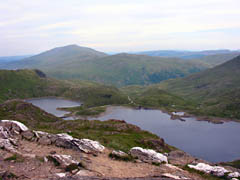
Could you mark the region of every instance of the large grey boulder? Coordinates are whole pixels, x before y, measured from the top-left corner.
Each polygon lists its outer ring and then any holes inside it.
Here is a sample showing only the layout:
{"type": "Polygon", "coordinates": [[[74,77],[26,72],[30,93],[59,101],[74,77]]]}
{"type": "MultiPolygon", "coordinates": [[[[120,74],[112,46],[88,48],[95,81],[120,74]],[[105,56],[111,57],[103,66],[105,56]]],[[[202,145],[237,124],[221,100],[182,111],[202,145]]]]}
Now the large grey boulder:
{"type": "Polygon", "coordinates": [[[140,147],[135,147],[130,150],[130,154],[134,157],[136,157],[141,160],[145,162],[156,163],[168,163],[167,157],[164,155],[160,153],[157,153],[156,151],[149,149],[144,149],[140,147]]]}
{"type": "Polygon", "coordinates": [[[229,173],[231,172],[223,167],[219,166],[212,166],[208,164],[204,163],[198,163],[197,165],[193,165],[189,164],[188,167],[189,167],[196,170],[210,174],[213,174],[220,177],[226,175],[224,174],[229,173]]]}
{"type": "Polygon", "coordinates": [[[64,155],[54,154],[53,155],[49,155],[47,158],[51,161],[55,162],[53,163],[58,163],[55,165],[58,165],[63,168],[65,169],[68,166],[74,164],[77,166],[79,165],[79,162],[73,159],[72,156],[68,155],[64,155]]]}

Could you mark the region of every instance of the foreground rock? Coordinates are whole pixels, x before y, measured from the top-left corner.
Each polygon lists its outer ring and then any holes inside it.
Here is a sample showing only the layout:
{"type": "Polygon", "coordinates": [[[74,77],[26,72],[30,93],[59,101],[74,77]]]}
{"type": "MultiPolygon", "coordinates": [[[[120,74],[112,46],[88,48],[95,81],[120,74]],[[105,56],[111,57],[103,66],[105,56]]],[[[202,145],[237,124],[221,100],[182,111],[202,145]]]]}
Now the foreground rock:
{"type": "Polygon", "coordinates": [[[0,121],[0,147],[12,152],[17,152],[17,140],[23,138],[27,140],[34,141],[36,141],[41,144],[45,145],[49,145],[51,144],[68,149],[72,149],[87,153],[94,153],[92,154],[103,152],[105,148],[105,147],[100,144],[99,142],[87,139],[78,139],[64,133],[60,134],[50,134],[45,132],[37,131],[32,131],[28,129],[25,125],[19,122],[10,120],[4,120],[0,121]]]}
{"type": "Polygon", "coordinates": [[[204,163],[199,163],[196,165],[188,165],[188,167],[192,168],[199,171],[204,172],[208,174],[212,174],[216,176],[221,177],[226,175],[230,178],[236,178],[240,177],[240,173],[238,172],[232,172],[231,170],[227,170],[226,168],[219,166],[212,166],[208,164],[204,163]]]}
{"type": "Polygon", "coordinates": [[[167,157],[164,155],[160,153],[157,153],[156,151],[149,149],[144,149],[140,147],[135,147],[130,150],[130,154],[134,157],[136,157],[140,160],[141,160],[145,162],[156,163],[168,163],[167,157]]]}

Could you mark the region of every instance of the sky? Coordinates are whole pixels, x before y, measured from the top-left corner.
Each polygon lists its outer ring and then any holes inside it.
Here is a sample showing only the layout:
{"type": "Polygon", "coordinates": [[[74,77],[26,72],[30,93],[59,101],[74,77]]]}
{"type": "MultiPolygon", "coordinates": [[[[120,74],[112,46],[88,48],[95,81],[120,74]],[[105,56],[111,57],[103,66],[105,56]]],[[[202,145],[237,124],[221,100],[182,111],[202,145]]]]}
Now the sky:
{"type": "Polygon", "coordinates": [[[152,50],[164,50],[168,49],[181,50],[231,49],[240,49],[240,0],[133,0],[30,0],[0,0],[0,56],[5,56],[31,54],[36,54],[52,48],[73,44],[90,47],[100,51],[109,52],[122,52],[152,50]]]}

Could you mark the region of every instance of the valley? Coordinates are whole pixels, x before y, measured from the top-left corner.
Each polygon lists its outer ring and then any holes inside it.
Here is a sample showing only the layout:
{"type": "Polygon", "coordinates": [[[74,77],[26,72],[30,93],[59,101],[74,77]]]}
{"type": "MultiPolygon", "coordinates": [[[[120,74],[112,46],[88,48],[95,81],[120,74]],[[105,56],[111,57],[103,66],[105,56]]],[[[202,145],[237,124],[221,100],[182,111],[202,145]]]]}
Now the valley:
{"type": "MultiPolygon", "coordinates": [[[[26,62],[26,68],[40,68],[41,70],[31,69],[0,70],[0,119],[16,120],[35,130],[54,134],[67,133],[75,138],[90,139],[99,142],[107,148],[109,152],[117,149],[127,153],[134,147],[152,149],[162,154],[167,153],[171,164],[180,166],[184,171],[184,175],[201,179],[198,172],[191,171],[187,165],[205,162],[209,164],[217,163],[220,165],[231,164],[231,161],[239,159],[240,143],[237,137],[239,130],[238,91],[239,79],[238,81],[239,56],[227,62],[213,67],[209,63],[206,67],[203,62],[191,63],[196,60],[184,60],[140,55],[120,54],[109,56],[103,53],[96,54],[92,58],[84,56],[83,60],[79,60],[80,66],[75,68],[78,73],[86,72],[86,78],[80,78],[76,76],[55,76],[51,69],[42,71],[40,63],[33,67],[27,63],[35,60],[31,58],[17,62],[26,62]],[[155,71],[159,73],[151,79],[150,74],[155,71]],[[177,67],[182,73],[176,74],[177,67]],[[143,69],[147,73],[142,76],[143,69]]],[[[97,169],[96,161],[109,161],[107,154],[104,154],[98,158],[102,160],[92,159],[93,164],[88,165],[97,169]]],[[[49,51],[56,52],[63,56],[66,47],[49,51]]],[[[74,69],[66,66],[65,68],[57,67],[61,71],[74,69]]],[[[210,179],[219,177],[205,174],[210,179]]],[[[49,67],[55,64],[54,60],[51,64],[42,66],[49,67]]],[[[86,49],[92,53],[96,53],[93,49],[86,49]]],[[[9,67],[10,67],[16,62],[10,62],[9,67]]],[[[77,52],[80,47],[74,46],[77,52]]],[[[105,172],[105,167],[99,170],[105,172]]],[[[166,172],[173,172],[168,168],[166,172]]],[[[116,173],[111,175],[118,176],[116,173]]]]}

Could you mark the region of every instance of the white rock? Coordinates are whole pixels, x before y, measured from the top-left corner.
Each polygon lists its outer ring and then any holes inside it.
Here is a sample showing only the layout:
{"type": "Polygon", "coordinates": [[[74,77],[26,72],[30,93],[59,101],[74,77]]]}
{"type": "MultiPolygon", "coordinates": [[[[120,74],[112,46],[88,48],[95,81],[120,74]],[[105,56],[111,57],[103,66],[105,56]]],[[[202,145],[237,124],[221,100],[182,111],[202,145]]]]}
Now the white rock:
{"type": "Polygon", "coordinates": [[[66,175],[66,173],[56,173],[55,175],[61,178],[65,177],[66,175]]]}
{"type": "Polygon", "coordinates": [[[171,169],[179,171],[184,171],[182,169],[174,165],[170,164],[166,164],[165,166],[169,167],[171,169]]]}
{"type": "Polygon", "coordinates": [[[49,133],[41,131],[33,131],[37,138],[41,138],[40,137],[49,135],[49,133]]]}
{"type": "Polygon", "coordinates": [[[183,112],[172,112],[172,115],[183,116],[184,116],[185,113],[183,112]]]}
{"type": "Polygon", "coordinates": [[[12,144],[9,139],[1,139],[0,137],[0,148],[3,148],[10,152],[16,152],[17,150],[16,149],[12,144]]]}
{"type": "Polygon", "coordinates": [[[68,155],[61,155],[55,154],[53,155],[49,155],[49,156],[57,161],[60,165],[61,166],[64,168],[70,165],[71,164],[77,164],[78,166],[79,162],[74,160],[73,160],[72,156],[68,155]]]}
{"type": "Polygon", "coordinates": [[[22,123],[17,121],[9,120],[1,120],[1,122],[8,122],[6,123],[10,122],[8,123],[13,123],[17,125],[22,131],[26,131],[29,129],[22,123]]]}
{"type": "Polygon", "coordinates": [[[228,177],[233,178],[235,178],[240,177],[240,173],[238,172],[231,172],[233,173],[229,173],[228,176],[228,177]]]}
{"type": "Polygon", "coordinates": [[[163,162],[168,163],[167,157],[160,153],[158,153],[155,151],[151,149],[144,149],[140,147],[135,147],[130,150],[130,154],[135,157],[137,157],[141,160],[149,162],[161,163],[163,162]]]}
{"type": "Polygon", "coordinates": [[[225,173],[229,173],[231,171],[226,170],[224,167],[218,166],[212,166],[208,164],[203,163],[199,163],[196,165],[188,165],[188,167],[204,172],[209,174],[212,173],[215,175],[221,177],[219,176],[224,176],[225,173]]]}
{"type": "Polygon", "coordinates": [[[74,143],[78,146],[79,149],[86,153],[90,153],[94,151],[95,152],[103,152],[105,148],[103,145],[102,145],[97,141],[95,141],[87,139],[74,139],[74,143]]]}
{"type": "Polygon", "coordinates": [[[65,140],[72,141],[74,138],[71,136],[65,133],[60,133],[62,134],[57,134],[58,137],[65,140]]]}
{"type": "Polygon", "coordinates": [[[122,157],[129,155],[124,152],[119,150],[118,151],[114,150],[113,150],[112,153],[114,155],[122,157]]]}
{"type": "Polygon", "coordinates": [[[165,174],[161,174],[165,177],[172,178],[172,179],[181,180],[186,179],[186,180],[190,178],[182,177],[168,173],[163,173],[165,174]]]}

